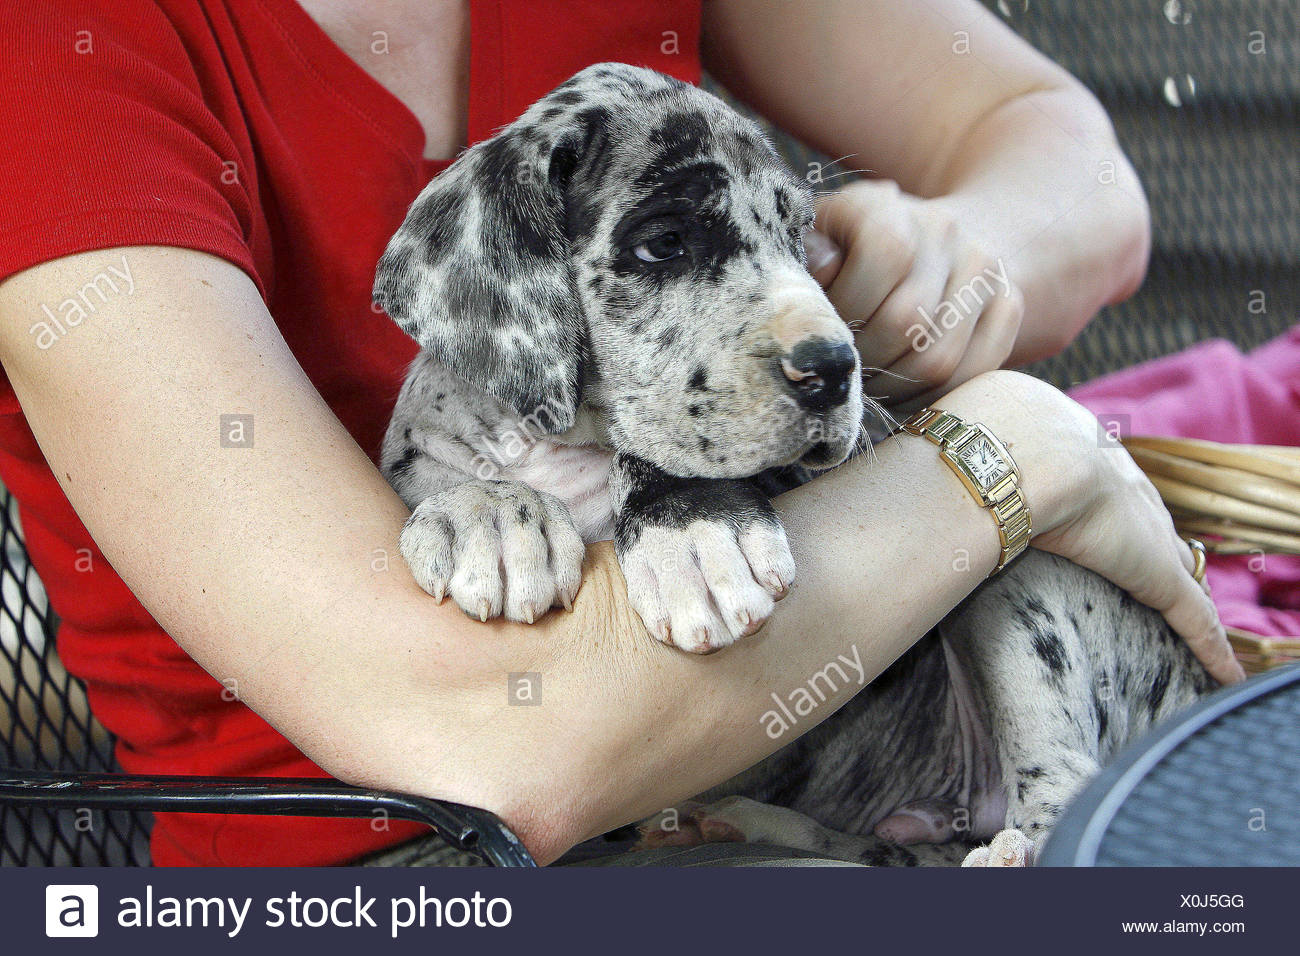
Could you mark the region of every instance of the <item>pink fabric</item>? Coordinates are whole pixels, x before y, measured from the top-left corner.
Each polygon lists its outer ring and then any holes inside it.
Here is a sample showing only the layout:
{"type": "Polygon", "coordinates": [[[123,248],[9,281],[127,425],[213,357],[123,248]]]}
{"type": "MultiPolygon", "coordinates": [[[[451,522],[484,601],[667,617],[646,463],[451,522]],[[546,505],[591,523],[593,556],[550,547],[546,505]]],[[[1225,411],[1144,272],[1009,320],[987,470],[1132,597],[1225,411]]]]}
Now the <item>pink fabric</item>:
{"type": "MultiPolygon", "coordinates": [[[[1187,437],[1230,443],[1300,445],[1300,325],[1246,355],[1226,341],[1212,340],[1177,354],[1128,369],[1073,389],[1070,394],[1105,422],[1114,422],[1124,434],[1187,437]]],[[[1224,623],[1265,636],[1300,636],[1300,556],[1248,555],[1210,558],[1208,580],[1224,623]]]]}

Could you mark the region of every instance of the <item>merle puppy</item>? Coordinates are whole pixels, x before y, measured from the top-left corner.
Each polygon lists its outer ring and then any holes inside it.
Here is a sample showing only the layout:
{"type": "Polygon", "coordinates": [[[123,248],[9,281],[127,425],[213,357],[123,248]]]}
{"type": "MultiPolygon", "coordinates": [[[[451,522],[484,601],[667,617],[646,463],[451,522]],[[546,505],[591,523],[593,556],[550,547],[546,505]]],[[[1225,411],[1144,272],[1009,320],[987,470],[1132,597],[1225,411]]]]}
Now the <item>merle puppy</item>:
{"type": "MultiPolygon", "coordinates": [[[[714,652],[759,628],[794,581],[794,563],[768,495],[784,483],[839,464],[866,441],[861,369],[851,335],[805,267],[802,236],[815,217],[811,193],[782,164],[756,125],[697,88],[648,70],[602,63],[573,76],[493,138],[468,150],[419,194],[378,265],[374,299],[422,346],[400,394],[382,451],[382,471],[413,511],[399,545],[421,588],[482,620],[500,616],[531,623],[555,605],[570,605],[580,583],[584,542],[613,537],[632,603],[655,638],[692,653],[714,652]]],[[[993,859],[1023,858],[1067,800],[1118,744],[1209,687],[1210,679],[1160,619],[1097,576],[1032,551],[990,583],[829,722],[734,783],[731,790],[784,804],[775,808],[739,799],[692,809],[685,827],[651,829],[647,840],[763,839],[875,862],[946,860],[1007,827],[1029,835],[1000,836],[993,859]],[[902,846],[948,843],[920,854],[902,846]]]]}

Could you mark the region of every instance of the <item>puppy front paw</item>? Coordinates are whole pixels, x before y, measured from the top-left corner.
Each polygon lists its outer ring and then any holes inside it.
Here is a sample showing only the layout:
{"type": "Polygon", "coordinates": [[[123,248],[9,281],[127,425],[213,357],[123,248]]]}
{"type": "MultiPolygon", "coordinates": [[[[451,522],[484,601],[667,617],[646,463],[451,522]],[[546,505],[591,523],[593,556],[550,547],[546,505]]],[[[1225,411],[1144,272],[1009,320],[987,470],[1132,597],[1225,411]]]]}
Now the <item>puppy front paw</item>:
{"type": "Polygon", "coordinates": [[[619,546],[618,555],[632,605],[656,639],[691,653],[706,654],[716,651],[758,630],[773,613],[774,603],[787,593],[794,579],[794,563],[783,528],[775,518],[762,517],[740,527],[730,519],[697,519],[679,528],[652,525],[641,528],[634,541],[619,546]]]}
{"type": "Polygon", "coordinates": [[[469,481],[428,497],[417,506],[401,532],[399,548],[420,587],[440,601],[448,594],[467,615],[483,621],[502,616],[514,621],[533,623],[555,605],[571,606],[580,584],[584,545],[566,505],[558,499],[514,481],[469,481]]]}

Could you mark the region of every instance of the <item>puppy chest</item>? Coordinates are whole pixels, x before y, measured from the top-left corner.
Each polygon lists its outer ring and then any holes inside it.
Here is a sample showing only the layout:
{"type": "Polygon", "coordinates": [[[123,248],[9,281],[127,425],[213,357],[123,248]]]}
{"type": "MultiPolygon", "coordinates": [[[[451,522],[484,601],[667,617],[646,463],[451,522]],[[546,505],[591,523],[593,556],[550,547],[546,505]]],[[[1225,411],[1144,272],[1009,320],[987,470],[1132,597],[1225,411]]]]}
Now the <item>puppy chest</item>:
{"type": "Polygon", "coordinates": [[[567,505],[585,542],[605,540],[612,538],[614,516],[608,485],[612,453],[592,446],[576,446],[541,440],[523,455],[502,467],[501,478],[522,482],[539,491],[553,495],[567,505]]]}

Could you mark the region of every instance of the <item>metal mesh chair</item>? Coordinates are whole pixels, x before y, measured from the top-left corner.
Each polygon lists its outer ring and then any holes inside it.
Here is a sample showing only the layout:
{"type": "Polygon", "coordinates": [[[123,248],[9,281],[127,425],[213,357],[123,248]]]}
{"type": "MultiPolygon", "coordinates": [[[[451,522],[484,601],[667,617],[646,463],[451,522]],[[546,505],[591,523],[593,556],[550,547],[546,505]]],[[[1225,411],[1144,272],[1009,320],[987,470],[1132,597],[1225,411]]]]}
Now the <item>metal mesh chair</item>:
{"type": "Polygon", "coordinates": [[[0,488],[0,803],[0,866],[148,866],[150,813],[157,811],[372,818],[379,809],[392,818],[424,822],[449,843],[497,866],[532,866],[536,864],[518,839],[494,815],[479,809],[411,795],[364,790],[328,780],[271,778],[251,779],[128,776],[115,771],[112,737],[91,715],[84,687],[63,668],[55,649],[57,621],[23,546],[16,501],[0,488]]]}
{"type": "MultiPolygon", "coordinates": [[[[44,590],[27,559],[18,524],[16,503],[6,490],[0,499],[0,774],[20,768],[60,775],[81,771],[109,773],[115,770],[111,737],[91,716],[84,689],[62,666],[55,652],[56,619],[49,607],[44,590]]],[[[93,813],[56,814],[43,810],[24,811],[0,800],[0,865],[118,865],[147,863],[148,814],[117,811],[93,813]]]]}

